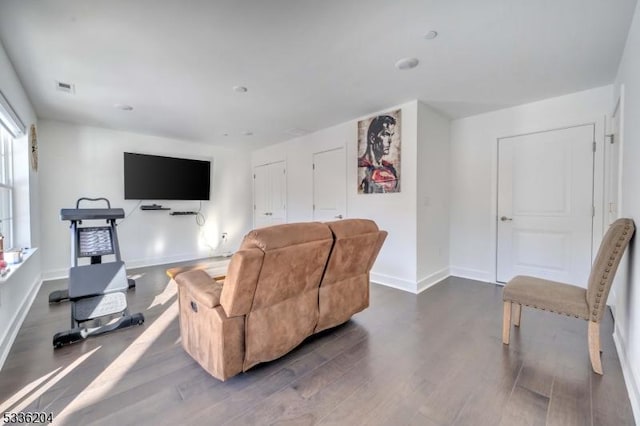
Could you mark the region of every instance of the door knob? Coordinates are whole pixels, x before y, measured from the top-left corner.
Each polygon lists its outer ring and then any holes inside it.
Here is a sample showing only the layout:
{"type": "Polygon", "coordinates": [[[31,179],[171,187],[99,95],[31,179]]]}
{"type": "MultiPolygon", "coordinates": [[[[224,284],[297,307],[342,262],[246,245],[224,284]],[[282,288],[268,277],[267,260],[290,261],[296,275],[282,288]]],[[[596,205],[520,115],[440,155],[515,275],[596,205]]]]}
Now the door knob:
{"type": "Polygon", "coordinates": [[[339,215],[334,216],[334,218],[341,219],[343,218],[343,215],[341,214],[337,214],[339,215]]]}
{"type": "Polygon", "coordinates": [[[509,218],[505,216],[502,216],[500,219],[502,222],[510,221],[514,220],[511,218],[509,218]]]}

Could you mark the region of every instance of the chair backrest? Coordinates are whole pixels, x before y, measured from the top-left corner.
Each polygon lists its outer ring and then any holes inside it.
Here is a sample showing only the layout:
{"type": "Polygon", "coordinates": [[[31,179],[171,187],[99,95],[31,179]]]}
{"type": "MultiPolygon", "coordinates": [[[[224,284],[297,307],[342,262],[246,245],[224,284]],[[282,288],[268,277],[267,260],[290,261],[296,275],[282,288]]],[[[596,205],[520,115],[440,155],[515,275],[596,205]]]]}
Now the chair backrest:
{"type": "Polygon", "coordinates": [[[361,311],[369,306],[369,273],[387,235],[387,231],[380,231],[374,221],[365,219],[347,219],[326,223],[332,231],[335,241],[320,288],[319,298],[320,316],[316,332],[338,325],[346,321],[354,314],[361,311]]]}
{"type": "Polygon", "coordinates": [[[592,267],[589,279],[587,293],[587,301],[590,313],[589,316],[591,321],[598,322],[601,320],[606,304],[607,298],[620,261],[628,244],[634,233],[635,227],[632,219],[622,218],[611,224],[602,241],[595,260],[592,267]]]}
{"type": "Polygon", "coordinates": [[[227,314],[246,314],[245,329],[245,358],[243,367],[244,371],[257,363],[273,360],[285,354],[312,334],[318,320],[318,289],[333,242],[333,236],[327,225],[315,222],[277,225],[251,231],[245,238],[238,253],[250,271],[241,280],[241,265],[235,266],[234,258],[230,264],[221,297],[221,303],[227,314]],[[236,308],[227,313],[227,306],[236,308]]]}

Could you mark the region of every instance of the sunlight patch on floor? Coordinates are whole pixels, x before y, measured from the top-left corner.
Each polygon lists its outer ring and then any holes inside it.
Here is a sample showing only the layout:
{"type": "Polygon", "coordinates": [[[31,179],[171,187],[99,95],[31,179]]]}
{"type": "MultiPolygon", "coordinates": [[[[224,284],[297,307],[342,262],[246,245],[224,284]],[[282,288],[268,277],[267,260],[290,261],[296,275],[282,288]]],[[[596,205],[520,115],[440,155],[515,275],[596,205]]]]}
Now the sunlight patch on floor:
{"type": "Polygon", "coordinates": [[[158,305],[165,305],[172,298],[177,295],[177,285],[174,280],[169,280],[163,292],[156,296],[155,296],[153,300],[147,309],[150,309],[158,305]]]}
{"type": "MultiPolygon", "coordinates": [[[[153,323],[146,327],[145,331],[126,349],[97,377],[73,400],[66,406],[56,418],[57,421],[61,421],[76,412],[93,405],[109,397],[109,392],[121,382],[129,371],[144,355],[152,345],[178,316],[178,302],[176,299],[153,323]]],[[[156,297],[150,307],[165,303],[175,295],[177,290],[175,285],[168,285],[162,294],[156,297]]]]}
{"type": "Polygon", "coordinates": [[[19,412],[24,410],[47,391],[64,378],[78,366],[93,354],[101,348],[101,345],[87,353],[82,355],[63,370],[57,374],[54,378],[47,382],[52,375],[59,371],[61,367],[51,372],[29,384],[0,406],[0,412],[19,412]],[[36,389],[43,383],[45,384],[40,388],[36,389]]]}

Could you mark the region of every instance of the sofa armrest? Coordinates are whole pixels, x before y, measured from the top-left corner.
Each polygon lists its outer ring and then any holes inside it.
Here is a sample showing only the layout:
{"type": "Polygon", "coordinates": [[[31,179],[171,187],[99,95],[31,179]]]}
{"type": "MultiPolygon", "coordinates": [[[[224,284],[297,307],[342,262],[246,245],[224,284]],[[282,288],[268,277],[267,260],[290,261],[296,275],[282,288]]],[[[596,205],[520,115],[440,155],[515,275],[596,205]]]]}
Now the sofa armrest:
{"type": "Polygon", "coordinates": [[[220,305],[220,296],[222,291],[223,283],[213,279],[205,272],[201,270],[193,270],[179,274],[174,278],[177,284],[187,290],[196,303],[207,308],[213,308],[220,305]]]}

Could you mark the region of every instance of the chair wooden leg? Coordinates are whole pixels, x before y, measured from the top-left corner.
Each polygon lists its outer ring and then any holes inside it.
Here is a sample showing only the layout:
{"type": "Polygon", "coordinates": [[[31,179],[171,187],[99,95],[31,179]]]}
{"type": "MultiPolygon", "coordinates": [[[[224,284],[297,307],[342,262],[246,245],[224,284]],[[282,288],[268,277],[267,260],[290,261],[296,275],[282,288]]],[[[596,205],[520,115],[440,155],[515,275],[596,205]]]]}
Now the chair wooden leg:
{"type": "Polygon", "coordinates": [[[518,327],[520,326],[521,314],[521,305],[517,303],[513,303],[513,321],[515,326],[518,327]]]}
{"type": "Polygon", "coordinates": [[[600,347],[600,324],[592,321],[588,321],[588,340],[589,354],[592,367],[595,373],[602,375],[603,373],[601,362],[600,347]]]}
{"type": "Polygon", "coordinates": [[[504,301],[503,308],[503,343],[507,345],[509,344],[510,340],[511,313],[511,305],[512,305],[511,301],[504,301]]]}

